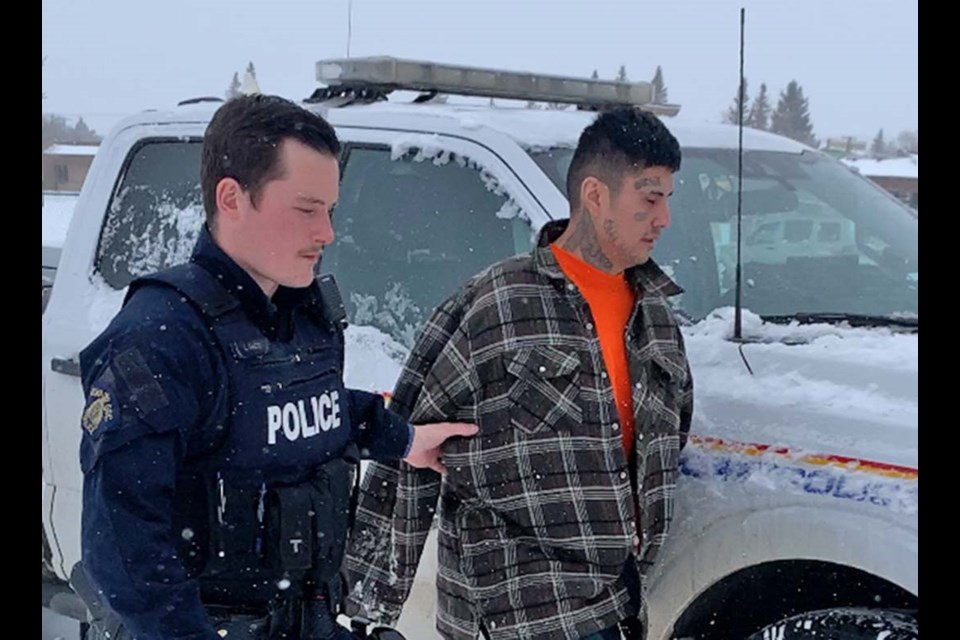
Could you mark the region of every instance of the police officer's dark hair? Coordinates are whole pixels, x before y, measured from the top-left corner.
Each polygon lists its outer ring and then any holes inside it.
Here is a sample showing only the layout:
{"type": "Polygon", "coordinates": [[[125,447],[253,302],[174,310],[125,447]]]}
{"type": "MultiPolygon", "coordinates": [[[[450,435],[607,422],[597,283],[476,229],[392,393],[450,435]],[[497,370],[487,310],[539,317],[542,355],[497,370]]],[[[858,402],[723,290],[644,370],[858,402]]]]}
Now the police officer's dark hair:
{"type": "Polygon", "coordinates": [[[580,210],[580,191],[583,180],[589,176],[597,177],[615,193],[620,187],[623,177],[628,171],[635,172],[648,167],[666,167],[673,173],[679,170],[681,162],[680,144],[656,115],[631,107],[619,107],[602,113],[582,132],[567,174],[566,190],[572,212],[580,210]]]}
{"type": "Polygon", "coordinates": [[[212,222],[216,209],[216,187],[223,178],[234,178],[250,195],[256,206],[266,183],[283,175],[280,153],[283,140],[294,139],[321,153],[337,157],[340,151],[340,143],[332,126],[322,117],[284,98],[266,95],[245,95],[231,99],[218,109],[208,126],[204,136],[201,167],[201,183],[204,206],[208,223],[212,222]]]}

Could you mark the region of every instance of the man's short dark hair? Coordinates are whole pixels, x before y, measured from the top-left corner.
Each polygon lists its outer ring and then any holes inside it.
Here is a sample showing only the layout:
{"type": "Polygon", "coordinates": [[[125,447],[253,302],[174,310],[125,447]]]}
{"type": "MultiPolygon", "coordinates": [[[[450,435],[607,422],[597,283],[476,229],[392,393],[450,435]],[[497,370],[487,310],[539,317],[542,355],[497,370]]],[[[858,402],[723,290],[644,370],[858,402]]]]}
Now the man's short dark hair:
{"type": "Polygon", "coordinates": [[[665,167],[674,172],[679,170],[681,162],[680,144],[656,115],[631,107],[621,107],[601,113],[582,133],[568,171],[566,184],[568,200],[573,211],[579,209],[581,184],[586,177],[593,176],[601,180],[616,193],[625,174],[642,170],[647,167],[665,167]]]}
{"type": "Polygon", "coordinates": [[[223,178],[233,178],[247,191],[256,206],[265,183],[284,175],[280,154],[283,141],[289,139],[296,140],[321,153],[337,157],[340,150],[340,144],[333,128],[324,118],[284,98],[265,95],[245,95],[230,100],[218,109],[208,126],[204,136],[201,169],[201,184],[207,221],[211,222],[216,211],[216,187],[223,178]]]}

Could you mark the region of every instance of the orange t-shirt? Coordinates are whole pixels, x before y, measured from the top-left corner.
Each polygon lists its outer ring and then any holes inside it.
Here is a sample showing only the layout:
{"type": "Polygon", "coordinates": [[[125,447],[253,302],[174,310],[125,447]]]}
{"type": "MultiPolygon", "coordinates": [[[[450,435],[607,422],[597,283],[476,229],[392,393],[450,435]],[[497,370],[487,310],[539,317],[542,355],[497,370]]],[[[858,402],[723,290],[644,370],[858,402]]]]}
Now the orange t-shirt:
{"type": "Polygon", "coordinates": [[[613,391],[620,423],[623,446],[628,458],[632,453],[634,428],[632,393],[625,343],[625,331],[636,302],[635,294],[623,274],[611,275],[596,268],[555,244],[550,246],[563,272],[578,288],[586,300],[592,313],[604,361],[613,391]]]}

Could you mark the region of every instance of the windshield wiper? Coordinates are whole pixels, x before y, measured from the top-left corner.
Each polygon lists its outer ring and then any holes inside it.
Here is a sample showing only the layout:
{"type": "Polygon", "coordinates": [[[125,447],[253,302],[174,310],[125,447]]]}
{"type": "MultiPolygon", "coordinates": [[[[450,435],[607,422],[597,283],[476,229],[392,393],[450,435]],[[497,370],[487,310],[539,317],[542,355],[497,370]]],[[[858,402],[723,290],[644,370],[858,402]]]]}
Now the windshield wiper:
{"type": "Polygon", "coordinates": [[[801,324],[825,323],[832,324],[846,323],[853,327],[900,327],[912,329],[918,329],[918,317],[912,317],[840,313],[821,313],[799,312],[791,315],[779,315],[761,316],[766,321],[781,324],[797,321],[801,324]]]}

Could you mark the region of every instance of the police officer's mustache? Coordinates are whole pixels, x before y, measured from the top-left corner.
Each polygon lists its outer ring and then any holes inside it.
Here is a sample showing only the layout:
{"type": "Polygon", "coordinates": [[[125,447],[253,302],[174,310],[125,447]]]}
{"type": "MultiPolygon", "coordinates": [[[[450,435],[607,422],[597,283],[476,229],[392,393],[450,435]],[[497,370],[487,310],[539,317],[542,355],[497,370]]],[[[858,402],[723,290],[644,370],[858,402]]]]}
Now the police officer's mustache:
{"type": "Polygon", "coordinates": [[[300,251],[299,254],[300,256],[309,258],[318,257],[322,255],[325,245],[319,245],[313,248],[300,251]]]}

